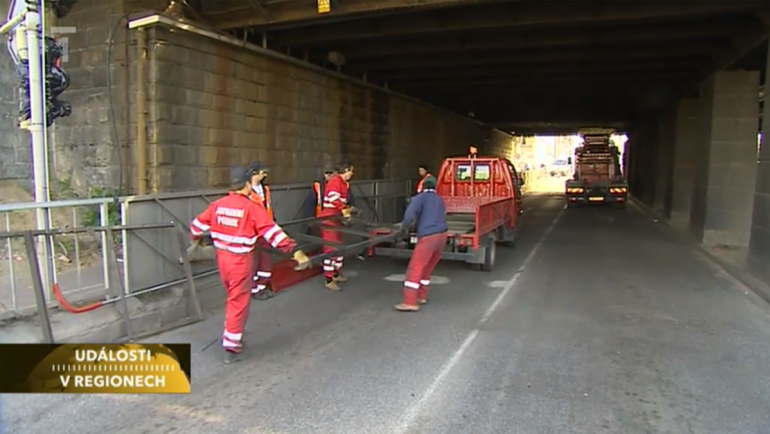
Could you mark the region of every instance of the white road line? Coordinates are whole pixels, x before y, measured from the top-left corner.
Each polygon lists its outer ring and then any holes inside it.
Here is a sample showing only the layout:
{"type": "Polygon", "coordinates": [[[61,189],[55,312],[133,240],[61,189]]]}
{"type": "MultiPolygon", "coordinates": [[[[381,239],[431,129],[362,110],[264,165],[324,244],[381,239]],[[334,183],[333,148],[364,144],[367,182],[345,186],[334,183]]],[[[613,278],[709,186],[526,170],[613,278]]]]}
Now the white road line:
{"type": "MultiPolygon", "coordinates": [[[[480,329],[473,329],[460,346],[443,365],[428,387],[420,396],[417,401],[413,403],[401,417],[394,431],[395,434],[406,434],[424,406],[432,397],[478,335],[480,329]]],[[[553,230],[566,209],[566,204],[543,234],[524,261],[519,269],[506,284],[504,288],[484,314],[478,324],[483,325],[494,313],[505,298],[515,286],[518,280],[539,249],[546,238],[553,230]]]]}
{"type": "Polygon", "coordinates": [[[525,259],[518,271],[514,275],[506,284],[502,291],[482,317],[479,324],[484,324],[493,314],[508,294],[515,286],[518,280],[531,261],[535,256],[539,250],[543,242],[546,238],[553,230],[563,214],[563,213],[566,208],[566,205],[559,213],[546,230],[541,237],[530,253],[525,259]]]}
{"type": "Polygon", "coordinates": [[[412,404],[402,416],[396,428],[395,433],[401,434],[405,434],[419,414],[426,403],[433,395],[438,387],[442,384],[445,378],[459,361],[463,354],[475,339],[478,334],[479,330],[473,330],[466,338],[461,345],[444,364],[432,382],[416,402],[412,404]]]}

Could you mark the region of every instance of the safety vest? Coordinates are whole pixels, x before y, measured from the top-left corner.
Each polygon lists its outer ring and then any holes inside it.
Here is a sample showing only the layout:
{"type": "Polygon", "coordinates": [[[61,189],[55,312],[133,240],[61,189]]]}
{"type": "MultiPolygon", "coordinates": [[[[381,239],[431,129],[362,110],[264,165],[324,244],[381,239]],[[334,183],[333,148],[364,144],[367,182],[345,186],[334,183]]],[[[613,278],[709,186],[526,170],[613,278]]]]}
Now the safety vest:
{"type": "Polygon", "coordinates": [[[426,178],[433,176],[429,173],[427,173],[419,182],[417,186],[417,193],[421,193],[423,190],[423,184],[426,178]]]}
{"type": "Polygon", "coordinates": [[[271,203],[270,188],[264,184],[262,185],[264,193],[264,201],[262,198],[257,192],[252,190],[251,197],[253,201],[263,205],[267,213],[271,220],[274,220],[273,211],[271,203]]]}
{"type": "Polygon", "coordinates": [[[313,183],[313,188],[316,196],[316,200],[315,213],[316,217],[320,216],[320,215],[322,208],[322,201],[323,201],[321,185],[320,182],[317,181],[313,183]]]}

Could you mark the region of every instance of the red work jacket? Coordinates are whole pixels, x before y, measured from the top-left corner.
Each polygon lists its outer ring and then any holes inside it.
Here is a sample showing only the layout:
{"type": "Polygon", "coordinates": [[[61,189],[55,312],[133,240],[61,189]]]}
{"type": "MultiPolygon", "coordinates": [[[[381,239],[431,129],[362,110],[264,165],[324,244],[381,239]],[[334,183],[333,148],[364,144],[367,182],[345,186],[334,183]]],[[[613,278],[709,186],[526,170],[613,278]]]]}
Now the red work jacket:
{"type": "Polygon", "coordinates": [[[199,239],[206,231],[210,233],[214,246],[220,250],[236,254],[248,254],[253,251],[258,238],[263,238],[273,247],[288,253],[294,250],[296,246],[294,241],[270,218],[264,208],[255,203],[247,196],[232,192],[226,196],[210,204],[208,208],[194,219],[190,227],[192,239],[199,239]]]}

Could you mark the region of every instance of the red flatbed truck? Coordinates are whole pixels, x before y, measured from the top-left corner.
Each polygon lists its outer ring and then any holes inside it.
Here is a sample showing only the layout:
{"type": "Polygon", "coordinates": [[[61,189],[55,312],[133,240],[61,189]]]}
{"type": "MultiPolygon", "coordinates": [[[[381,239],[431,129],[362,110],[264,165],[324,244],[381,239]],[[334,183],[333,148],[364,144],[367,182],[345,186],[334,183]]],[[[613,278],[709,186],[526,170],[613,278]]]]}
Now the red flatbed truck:
{"type": "MultiPolygon", "coordinates": [[[[496,246],[499,242],[509,247],[515,246],[521,206],[520,193],[521,181],[509,161],[503,158],[489,157],[477,157],[473,154],[466,157],[453,157],[445,159],[438,174],[436,191],[445,201],[447,212],[448,233],[446,246],[441,259],[464,261],[483,271],[490,271],[494,269],[496,258],[496,246]]],[[[386,256],[410,259],[417,240],[413,232],[406,243],[383,243],[369,247],[369,256],[386,256]]],[[[372,238],[382,237],[397,230],[397,225],[376,227],[372,231],[372,238]]]]}

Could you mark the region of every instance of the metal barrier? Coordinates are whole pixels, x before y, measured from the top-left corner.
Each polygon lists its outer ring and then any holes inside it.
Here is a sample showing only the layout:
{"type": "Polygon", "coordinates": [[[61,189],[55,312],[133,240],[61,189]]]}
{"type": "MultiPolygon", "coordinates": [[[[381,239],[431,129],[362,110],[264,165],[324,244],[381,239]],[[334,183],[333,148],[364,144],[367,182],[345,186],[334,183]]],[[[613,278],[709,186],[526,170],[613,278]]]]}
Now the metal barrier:
{"type": "MultiPolygon", "coordinates": [[[[130,231],[120,229],[115,241],[114,252],[121,269],[119,283],[129,293],[151,291],[177,285],[185,281],[184,265],[180,264],[174,234],[169,231],[151,231],[141,226],[173,221],[187,230],[190,221],[210,203],[226,193],[222,189],[115,199],[108,198],[0,205],[0,216],[5,232],[20,232],[35,229],[35,212],[41,209],[48,214],[53,227],[63,229],[89,227],[94,230],[55,231],[42,237],[41,245],[37,249],[45,298],[48,306],[57,307],[52,284],[57,283],[63,295],[73,301],[93,300],[106,297],[116,283],[110,280],[109,252],[105,227],[122,225],[134,228],[130,231]]],[[[34,313],[36,305],[29,266],[33,265],[19,237],[7,237],[0,240],[3,245],[0,255],[0,320],[34,313]]],[[[363,216],[374,221],[391,222],[401,217],[405,207],[405,198],[413,189],[413,181],[408,180],[351,181],[351,187],[363,216]]],[[[312,191],[312,184],[271,185],[274,214],[279,223],[285,224],[306,216],[307,203],[312,191]]],[[[196,277],[216,273],[214,263],[194,263],[192,271],[196,277]]],[[[291,230],[303,230],[300,224],[291,230]]]]}
{"type": "MultiPolygon", "coordinates": [[[[184,277],[178,254],[167,235],[150,234],[145,231],[138,230],[124,235],[123,246],[125,254],[124,269],[125,287],[132,291],[171,286],[181,281],[184,277]]],[[[191,193],[165,194],[128,198],[123,207],[123,224],[138,225],[162,221],[177,221],[187,229],[190,221],[213,201],[225,194],[224,190],[191,193]]],[[[393,221],[400,218],[405,206],[405,197],[411,190],[412,181],[408,180],[351,181],[351,188],[356,199],[356,205],[366,218],[381,221],[393,221]]],[[[271,186],[272,204],[276,221],[280,224],[288,225],[307,216],[307,206],[312,194],[312,183],[271,186]]],[[[210,261],[192,263],[196,278],[216,273],[216,265],[210,261]]],[[[300,223],[291,226],[290,231],[304,231],[304,226],[300,223]]]]}
{"type": "Polygon", "coordinates": [[[176,243],[185,271],[185,280],[188,285],[188,314],[179,322],[167,325],[165,330],[200,321],[203,317],[195,286],[189,261],[186,254],[186,238],[181,227],[172,223],[157,223],[152,225],[128,226],[82,227],[69,229],[31,230],[12,232],[0,232],[0,241],[22,238],[29,265],[28,269],[31,286],[31,295],[33,295],[44,342],[53,343],[55,339],[48,310],[51,297],[44,285],[43,273],[36,246],[40,244],[36,238],[41,236],[47,241],[58,235],[100,234],[104,241],[105,249],[106,272],[105,287],[109,289],[110,296],[89,305],[76,307],[71,305],[56,283],[51,284],[51,290],[62,308],[74,314],[89,312],[110,304],[117,303],[119,312],[125,327],[127,340],[133,340],[158,331],[154,329],[148,333],[135,333],[132,326],[131,316],[127,301],[127,297],[133,297],[151,292],[146,291],[127,293],[120,283],[118,262],[114,246],[114,236],[116,231],[126,234],[136,230],[149,230],[172,229],[176,236],[176,243]]]}
{"type": "MultiPolygon", "coordinates": [[[[57,281],[63,293],[74,299],[99,297],[110,288],[108,265],[106,252],[107,240],[104,232],[75,231],[66,233],[60,232],[42,237],[36,249],[41,259],[40,264],[46,297],[49,302],[53,300],[52,283],[57,281]]],[[[40,210],[48,214],[49,221],[58,228],[91,227],[95,228],[119,224],[113,199],[102,198],[98,199],[63,201],[42,203],[0,204],[0,220],[4,226],[0,230],[10,233],[35,229],[35,213],[40,210]],[[115,218],[110,222],[111,211],[115,218]]],[[[33,258],[28,257],[21,237],[6,237],[0,241],[0,319],[35,310],[35,301],[29,269],[33,264],[33,258]]]]}
{"type": "MultiPolygon", "coordinates": [[[[117,201],[111,198],[4,205],[0,205],[0,217],[4,219],[6,232],[30,231],[34,225],[34,211],[43,208],[49,215],[54,226],[66,229],[49,231],[44,237],[41,266],[43,292],[47,306],[57,306],[52,288],[55,281],[66,298],[76,300],[104,298],[114,289],[115,280],[111,279],[109,260],[110,253],[105,228],[120,225],[113,252],[120,267],[119,282],[126,294],[146,293],[184,283],[187,279],[185,265],[180,263],[176,236],[173,231],[151,231],[148,226],[162,222],[173,222],[183,231],[189,231],[189,222],[212,202],[226,194],[221,190],[163,194],[123,198],[117,201]],[[90,230],[65,230],[89,225],[90,230]]],[[[34,261],[29,258],[23,245],[12,237],[3,237],[5,253],[0,264],[0,320],[34,312],[36,307],[34,285],[29,268],[34,261]]],[[[363,218],[371,222],[391,223],[400,219],[406,207],[406,198],[414,192],[414,181],[401,179],[351,181],[351,188],[363,218]]],[[[308,201],[312,193],[311,183],[271,186],[274,214],[279,223],[289,225],[307,216],[308,201]]],[[[519,173],[525,181],[524,190],[528,190],[547,175],[546,170],[538,169],[519,173]]],[[[195,278],[216,273],[215,263],[207,261],[192,264],[191,273],[195,278]]],[[[304,230],[300,221],[290,231],[304,230]]]]}

